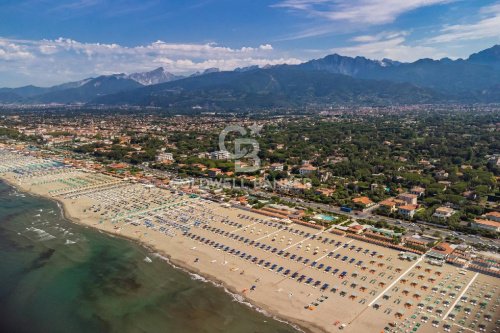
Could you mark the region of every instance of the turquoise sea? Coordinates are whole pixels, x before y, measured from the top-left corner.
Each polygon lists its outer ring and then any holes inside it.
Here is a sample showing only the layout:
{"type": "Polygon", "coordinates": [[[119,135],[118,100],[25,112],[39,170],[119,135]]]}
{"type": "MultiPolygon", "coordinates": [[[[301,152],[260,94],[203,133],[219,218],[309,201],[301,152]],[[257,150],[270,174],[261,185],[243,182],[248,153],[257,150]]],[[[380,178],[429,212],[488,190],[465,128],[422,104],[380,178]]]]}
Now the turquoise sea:
{"type": "Polygon", "coordinates": [[[55,202],[21,193],[0,181],[0,332],[25,333],[135,332],[210,333],[222,332],[239,333],[290,333],[298,331],[287,325],[265,316],[236,301],[220,288],[193,278],[188,274],[172,267],[143,248],[127,240],[112,237],[95,230],[76,225],[64,219],[59,208],[55,202]]]}

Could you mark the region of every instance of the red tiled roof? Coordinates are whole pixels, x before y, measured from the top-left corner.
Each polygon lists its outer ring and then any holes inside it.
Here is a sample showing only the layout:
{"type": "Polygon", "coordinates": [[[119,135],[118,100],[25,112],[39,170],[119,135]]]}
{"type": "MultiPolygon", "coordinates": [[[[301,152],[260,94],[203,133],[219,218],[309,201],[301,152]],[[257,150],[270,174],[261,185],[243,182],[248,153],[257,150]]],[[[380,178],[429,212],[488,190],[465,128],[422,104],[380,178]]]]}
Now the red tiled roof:
{"type": "Polygon", "coordinates": [[[491,220],[479,219],[475,219],[474,222],[478,224],[490,226],[495,227],[500,227],[500,222],[493,221],[491,220]]]}

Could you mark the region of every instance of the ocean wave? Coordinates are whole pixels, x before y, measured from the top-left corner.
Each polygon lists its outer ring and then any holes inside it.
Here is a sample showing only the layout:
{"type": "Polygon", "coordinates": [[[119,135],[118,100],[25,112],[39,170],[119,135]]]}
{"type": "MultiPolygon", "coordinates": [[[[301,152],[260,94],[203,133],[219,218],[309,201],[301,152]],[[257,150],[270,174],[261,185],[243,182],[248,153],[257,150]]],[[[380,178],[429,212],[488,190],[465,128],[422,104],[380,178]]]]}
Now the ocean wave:
{"type": "Polygon", "coordinates": [[[200,281],[205,283],[209,283],[217,288],[221,288],[224,292],[232,297],[233,301],[240,303],[267,317],[290,326],[299,332],[306,333],[300,327],[288,321],[282,319],[278,317],[259,307],[254,305],[248,301],[246,301],[244,297],[238,294],[234,293],[229,290],[222,284],[208,279],[198,274],[192,272],[182,267],[173,264],[169,258],[164,256],[159,253],[153,253],[152,255],[166,261],[169,265],[175,269],[182,271],[186,273],[194,280],[200,281]]]}
{"type": "Polygon", "coordinates": [[[57,238],[53,235],[52,235],[44,230],[33,227],[28,227],[30,228],[26,228],[26,230],[31,231],[36,233],[38,237],[38,241],[46,241],[51,240],[57,238]]]}
{"type": "Polygon", "coordinates": [[[76,241],[72,241],[68,239],[66,239],[65,244],[66,245],[76,244],[77,242],[76,241]]]}

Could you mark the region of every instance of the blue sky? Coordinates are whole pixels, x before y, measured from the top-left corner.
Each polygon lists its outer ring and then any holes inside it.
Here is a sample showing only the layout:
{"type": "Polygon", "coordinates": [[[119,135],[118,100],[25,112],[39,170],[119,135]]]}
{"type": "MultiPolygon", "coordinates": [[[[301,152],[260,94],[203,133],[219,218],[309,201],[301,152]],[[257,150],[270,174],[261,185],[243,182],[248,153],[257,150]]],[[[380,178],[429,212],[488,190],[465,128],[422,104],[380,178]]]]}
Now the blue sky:
{"type": "Polygon", "coordinates": [[[389,58],[402,61],[413,61],[419,58],[466,57],[471,53],[500,43],[500,1],[480,0],[199,0],[1,0],[0,5],[0,86],[15,86],[33,84],[45,86],[102,74],[143,71],[162,66],[173,73],[186,74],[212,67],[229,70],[242,66],[300,62],[334,53],[353,56],[360,55],[375,59],[389,58]]]}

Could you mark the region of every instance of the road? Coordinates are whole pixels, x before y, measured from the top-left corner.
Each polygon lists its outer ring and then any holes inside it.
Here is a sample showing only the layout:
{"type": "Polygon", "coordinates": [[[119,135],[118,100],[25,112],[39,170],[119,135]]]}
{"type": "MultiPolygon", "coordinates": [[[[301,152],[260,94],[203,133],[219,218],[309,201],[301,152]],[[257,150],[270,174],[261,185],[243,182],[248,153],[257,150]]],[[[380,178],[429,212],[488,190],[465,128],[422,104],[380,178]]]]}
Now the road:
{"type": "MultiPolygon", "coordinates": [[[[372,207],[364,211],[353,211],[352,213],[348,213],[341,211],[340,207],[324,204],[312,202],[308,202],[298,198],[284,196],[280,195],[281,200],[308,208],[316,209],[320,209],[326,212],[329,212],[350,217],[354,219],[365,219],[375,221],[384,221],[394,226],[404,227],[410,233],[422,232],[422,227],[426,227],[426,233],[431,234],[439,232],[443,238],[447,236],[454,237],[458,237],[469,243],[480,243],[489,246],[500,246],[499,242],[500,241],[474,235],[469,235],[448,230],[445,226],[439,227],[433,226],[423,221],[421,221],[414,223],[398,219],[377,215],[372,212],[376,207],[372,207]]],[[[269,198],[273,196],[272,194],[260,191],[251,191],[250,189],[249,194],[257,195],[265,198],[269,198]]]]}
{"type": "MultiPolygon", "coordinates": [[[[453,237],[457,237],[468,243],[477,243],[496,248],[500,247],[500,241],[473,235],[458,233],[448,230],[445,226],[439,227],[430,224],[424,221],[419,221],[415,223],[374,214],[373,212],[377,207],[377,205],[369,208],[364,211],[355,211],[351,213],[347,213],[340,210],[341,207],[312,202],[307,202],[301,199],[292,197],[284,196],[280,193],[280,199],[287,202],[302,206],[307,208],[318,209],[328,212],[348,216],[355,219],[365,219],[375,221],[384,221],[392,225],[403,227],[410,233],[422,232],[422,227],[426,227],[426,233],[432,234],[438,232],[444,237],[448,236],[453,237]]],[[[176,173],[149,168],[146,164],[139,165],[144,171],[152,174],[157,177],[166,177],[172,179],[177,176],[176,173]]],[[[248,188],[247,193],[266,198],[274,197],[273,193],[252,190],[248,188]]],[[[223,187],[231,188],[231,185],[222,183],[223,187]]],[[[92,159],[92,157],[88,156],[86,157],[92,159]]]]}

